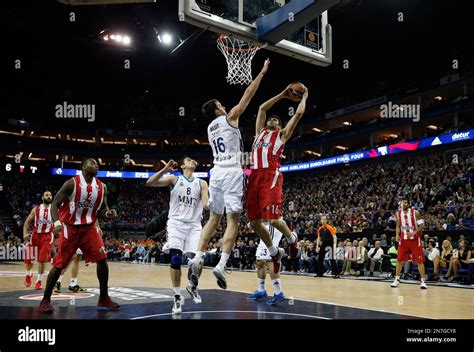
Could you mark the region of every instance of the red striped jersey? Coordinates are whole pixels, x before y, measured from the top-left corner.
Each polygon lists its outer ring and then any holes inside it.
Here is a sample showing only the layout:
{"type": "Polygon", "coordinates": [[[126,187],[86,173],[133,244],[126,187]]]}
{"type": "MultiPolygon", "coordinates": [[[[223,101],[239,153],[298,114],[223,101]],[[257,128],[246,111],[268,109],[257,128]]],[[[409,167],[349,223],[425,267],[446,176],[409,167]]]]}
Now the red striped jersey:
{"type": "Polygon", "coordinates": [[[42,234],[49,234],[53,229],[53,222],[50,209],[50,206],[46,206],[45,204],[35,205],[35,211],[34,226],[33,233],[42,234]]]}
{"type": "Polygon", "coordinates": [[[281,140],[280,135],[281,129],[271,130],[263,129],[255,139],[252,148],[252,155],[251,160],[252,164],[251,169],[263,169],[267,168],[272,169],[278,169],[281,165],[281,160],[282,152],[284,148],[284,144],[281,140]]]}
{"type": "Polygon", "coordinates": [[[409,208],[406,212],[402,209],[397,212],[397,218],[399,222],[400,226],[400,238],[402,243],[405,240],[416,240],[420,241],[421,233],[417,233],[414,237],[409,237],[407,234],[408,232],[415,231],[417,227],[417,224],[415,214],[415,209],[409,208]]]}
{"type": "Polygon", "coordinates": [[[60,207],[60,219],[61,221],[70,225],[83,225],[95,223],[97,218],[97,213],[102,204],[104,196],[104,185],[98,178],[94,177],[91,184],[87,184],[86,180],[82,174],[73,177],[74,185],[74,189],[67,202],[64,202],[60,207]]]}

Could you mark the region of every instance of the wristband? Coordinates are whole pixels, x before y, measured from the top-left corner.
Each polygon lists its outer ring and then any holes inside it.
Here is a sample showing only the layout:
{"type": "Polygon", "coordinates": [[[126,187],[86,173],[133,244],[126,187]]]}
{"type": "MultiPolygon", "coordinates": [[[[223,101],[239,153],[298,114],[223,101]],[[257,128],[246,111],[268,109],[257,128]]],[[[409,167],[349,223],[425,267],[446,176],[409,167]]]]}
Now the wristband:
{"type": "Polygon", "coordinates": [[[56,220],[54,223],[54,227],[61,226],[62,226],[62,224],[60,220],[56,220]]]}

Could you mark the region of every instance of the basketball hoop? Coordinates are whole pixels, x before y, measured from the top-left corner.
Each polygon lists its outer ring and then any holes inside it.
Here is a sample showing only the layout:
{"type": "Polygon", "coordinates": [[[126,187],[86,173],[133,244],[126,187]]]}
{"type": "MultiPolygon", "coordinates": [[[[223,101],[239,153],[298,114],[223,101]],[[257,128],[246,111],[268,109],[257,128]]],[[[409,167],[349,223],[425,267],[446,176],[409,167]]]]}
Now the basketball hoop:
{"type": "Polygon", "coordinates": [[[252,76],[251,63],[254,56],[259,49],[259,47],[232,37],[220,35],[217,40],[217,44],[218,48],[222,53],[226,59],[228,68],[227,81],[230,84],[244,84],[248,85],[253,81],[252,76]]]}

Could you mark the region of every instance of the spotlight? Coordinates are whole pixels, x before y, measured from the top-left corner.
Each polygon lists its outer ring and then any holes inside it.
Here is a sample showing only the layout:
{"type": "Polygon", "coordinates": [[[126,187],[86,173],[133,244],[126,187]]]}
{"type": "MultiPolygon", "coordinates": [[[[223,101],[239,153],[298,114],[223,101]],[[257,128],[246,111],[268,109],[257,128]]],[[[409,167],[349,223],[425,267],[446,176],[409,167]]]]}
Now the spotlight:
{"type": "Polygon", "coordinates": [[[165,45],[170,45],[172,41],[173,38],[172,37],[169,33],[163,33],[163,34],[158,36],[159,41],[165,45]]]}

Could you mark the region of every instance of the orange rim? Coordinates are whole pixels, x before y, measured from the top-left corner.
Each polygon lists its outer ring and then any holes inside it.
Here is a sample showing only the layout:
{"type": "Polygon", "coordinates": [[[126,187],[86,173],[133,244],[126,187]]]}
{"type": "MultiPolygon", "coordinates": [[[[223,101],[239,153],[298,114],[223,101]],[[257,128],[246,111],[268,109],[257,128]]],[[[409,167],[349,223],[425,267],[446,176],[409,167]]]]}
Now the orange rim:
{"type": "MultiPolygon", "coordinates": [[[[225,38],[229,36],[222,34],[221,33],[218,37],[217,41],[219,41],[220,40],[222,44],[226,49],[227,51],[232,52],[232,51],[243,52],[255,51],[261,48],[255,46],[252,48],[236,48],[226,45],[223,40],[225,38]]],[[[247,45],[250,45],[246,42],[245,42],[241,41],[247,45]]]]}

